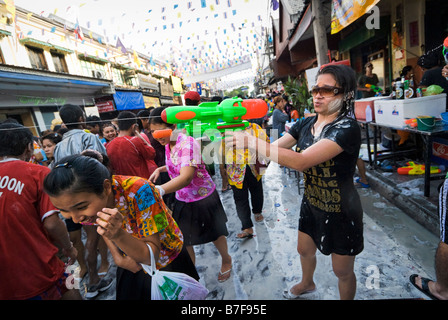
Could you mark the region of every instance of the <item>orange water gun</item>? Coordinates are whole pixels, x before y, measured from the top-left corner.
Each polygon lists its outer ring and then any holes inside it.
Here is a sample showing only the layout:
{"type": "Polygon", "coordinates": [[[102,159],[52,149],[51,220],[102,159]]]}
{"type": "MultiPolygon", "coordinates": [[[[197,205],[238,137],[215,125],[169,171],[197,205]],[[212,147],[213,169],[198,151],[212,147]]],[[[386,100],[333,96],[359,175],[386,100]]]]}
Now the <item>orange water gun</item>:
{"type": "MultiPolygon", "coordinates": [[[[397,169],[397,173],[403,175],[420,175],[425,173],[425,165],[420,165],[413,162],[407,162],[408,166],[404,167],[401,167],[397,169]]],[[[439,173],[442,171],[436,166],[431,166],[430,169],[430,174],[439,173]]]]}

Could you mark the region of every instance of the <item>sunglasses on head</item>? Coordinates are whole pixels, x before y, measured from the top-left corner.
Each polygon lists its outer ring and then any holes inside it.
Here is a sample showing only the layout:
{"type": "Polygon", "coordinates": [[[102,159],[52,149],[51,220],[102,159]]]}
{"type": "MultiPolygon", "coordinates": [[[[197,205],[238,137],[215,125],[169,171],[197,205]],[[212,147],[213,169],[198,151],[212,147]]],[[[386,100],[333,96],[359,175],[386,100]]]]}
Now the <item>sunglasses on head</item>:
{"type": "Polygon", "coordinates": [[[332,97],[337,95],[341,93],[343,93],[343,89],[339,87],[331,86],[323,86],[321,87],[317,86],[313,86],[310,92],[312,96],[316,96],[318,93],[323,97],[332,97]]]}

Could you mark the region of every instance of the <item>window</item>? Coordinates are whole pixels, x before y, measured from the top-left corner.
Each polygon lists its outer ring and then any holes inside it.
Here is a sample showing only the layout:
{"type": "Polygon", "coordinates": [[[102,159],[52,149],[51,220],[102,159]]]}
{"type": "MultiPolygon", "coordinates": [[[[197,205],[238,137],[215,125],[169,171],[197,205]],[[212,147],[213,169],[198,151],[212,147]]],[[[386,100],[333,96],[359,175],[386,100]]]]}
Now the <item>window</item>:
{"type": "Polygon", "coordinates": [[[50,51],[52,56],[53,63],[55,67],[55,71],[61,73],[68,73],[68,68],[65,60],[65,56],[62,54],[52,51],[50,51]]]}
{"type": "Polygon", "coordinates": [[[125,83],[124,74],[122,70],[115,68],[112,67],[113,82],[118,85],[124,85],[125,83]]]}
{"type": "Polygon", "coordinates": [[[39,69],[48,70],[48,67],[45,59],[43,50],[38,48],[32,47],[27,46],[28,51],[31,64],[32,68],[39,69]]]}
{"type": "MultiPolygon", "coordinates": [[[[96,77],[101,78],[98,76],[95,75],[97,74],[106,75],[106,68],[104,64],[97,63],[90,61],[81,59],[80,62],[81,67],[83,75],[89,77],[96,77]]],[[[105,75],[100,77],[105,78],[105,75]]]]}

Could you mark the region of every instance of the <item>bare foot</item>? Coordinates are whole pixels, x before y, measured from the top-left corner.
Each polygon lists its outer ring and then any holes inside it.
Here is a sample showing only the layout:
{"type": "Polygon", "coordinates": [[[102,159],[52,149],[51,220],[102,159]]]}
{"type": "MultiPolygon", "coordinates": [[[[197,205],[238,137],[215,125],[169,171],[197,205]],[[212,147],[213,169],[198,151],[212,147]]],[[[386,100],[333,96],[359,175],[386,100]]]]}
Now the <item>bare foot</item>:
{"type": "Polygon", "coordinates": [[[305,284],[302,282],[301,282],[291,287],[290,292],[294,295],[299,295],[303,294],[307,292],[314,291],[316,288],[316,286],[313,281],[311,284],[305,284]]]}

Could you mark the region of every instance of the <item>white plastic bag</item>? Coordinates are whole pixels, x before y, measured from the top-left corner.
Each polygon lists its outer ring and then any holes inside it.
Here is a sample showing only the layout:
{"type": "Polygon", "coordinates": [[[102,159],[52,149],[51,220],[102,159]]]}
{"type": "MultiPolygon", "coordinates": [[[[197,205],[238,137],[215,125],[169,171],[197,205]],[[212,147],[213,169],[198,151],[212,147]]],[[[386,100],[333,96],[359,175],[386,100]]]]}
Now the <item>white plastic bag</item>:
{"type": "Polygon", "coordinates": [[[184,273],[163,271],[157,270],[154,255],[149,244],[148,243],[151,259],[151,264],[150,266],[142,264],[143,269],[152,277],[151,290],[151,300],[204,300],[209,292],[207,288],[206,288],[196,280],[184,273]]]}

